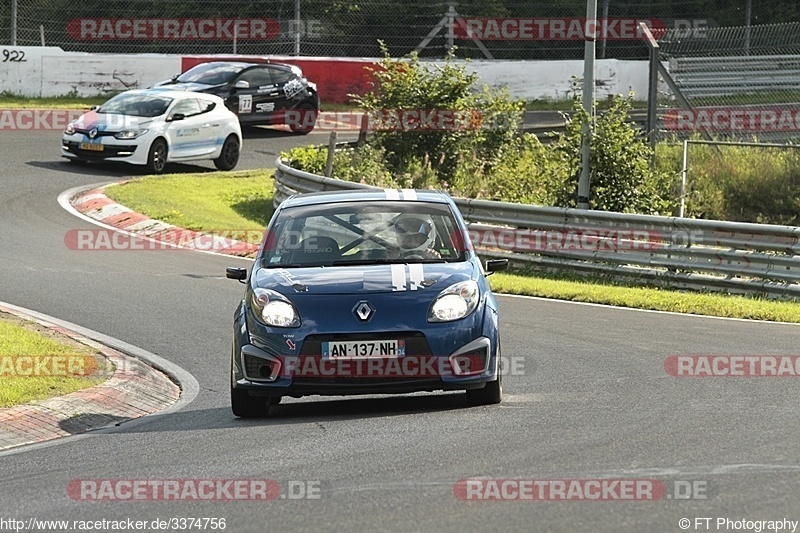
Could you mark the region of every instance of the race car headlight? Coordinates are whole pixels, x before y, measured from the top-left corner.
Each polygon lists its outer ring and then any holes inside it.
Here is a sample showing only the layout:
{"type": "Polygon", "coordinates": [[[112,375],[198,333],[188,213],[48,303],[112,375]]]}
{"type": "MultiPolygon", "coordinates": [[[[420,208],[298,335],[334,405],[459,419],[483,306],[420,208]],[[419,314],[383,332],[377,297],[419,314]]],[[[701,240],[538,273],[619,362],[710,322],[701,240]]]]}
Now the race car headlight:
{"type": "Polygon", "coordinates": [[[251,302],[252,308],[257,317],[263,322],[268,325],[276,327],[285,327],[287,328],[300,326],[300,318],[294,306],[284,297],[279,293],[266,289],[258,288],[252,293],[251,302]]]}
{"type": "Polygon", "coordinates": [[[64,133],[68,135],[71,135],[75,133],[75,128],[73,123],[69,123],[66,127],[64,133]]]}
{"type": "Polygon", "coordinates": [[[128,140],[137,138],[145,133],[149,130],[145,129],[143,130],[127,130],[119,132],[113,135],[115,138],[121,140],[128,140]]]}
{"type": "Polygon", "coordinates": [[[479,299],[479,290],[477,282],[473,280],[469,280],[463,282],[457,283],[443,290],[437,297],[432,304],[429,310],[428,317],[428,322],[446,322],[461,319],[467,316],[476,309],[479,299]]]}

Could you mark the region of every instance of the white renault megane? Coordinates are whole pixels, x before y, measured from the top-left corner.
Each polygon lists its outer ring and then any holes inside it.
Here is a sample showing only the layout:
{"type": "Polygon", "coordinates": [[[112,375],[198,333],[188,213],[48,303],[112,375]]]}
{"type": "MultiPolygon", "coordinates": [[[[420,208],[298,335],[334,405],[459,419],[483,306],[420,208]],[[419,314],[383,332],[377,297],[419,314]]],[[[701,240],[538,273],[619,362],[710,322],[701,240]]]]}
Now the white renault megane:
{"type": "Polygon", "coordinates": [[[167,163],[211,159],[219,170],[231,170],[238,164],[241,146],[241,129],[237,116],[226,108],[222,99],[210,94],[162,89],[127,90],[67,125],[62,137],[62,156],[77,162],[100,161],[117,161],[146,166],[151,173],[162,173],[167,163]]]}

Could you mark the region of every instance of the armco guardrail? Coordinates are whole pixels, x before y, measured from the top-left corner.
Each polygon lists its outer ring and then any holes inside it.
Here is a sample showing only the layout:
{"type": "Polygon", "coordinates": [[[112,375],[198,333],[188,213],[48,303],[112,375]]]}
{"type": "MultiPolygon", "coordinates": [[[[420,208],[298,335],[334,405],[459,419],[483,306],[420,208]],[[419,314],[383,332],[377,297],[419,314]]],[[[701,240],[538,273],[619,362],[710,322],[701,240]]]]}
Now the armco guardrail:
{"type": "MultiPolygon", "coordinates": [[[[482,255],[520,262],[551,270],[565,270],[641,279],[672,287],[800,297],[800,228],[796,227],[617,213],[612,212],[544,207],[483,200],[454,199],[469,225],[473,242],[482,255]]],[[[292,194],[319,191],[370,188],[366,185],[327,178],[294,169],[278,158],[275,177],[276,205],[292,194]]]]}

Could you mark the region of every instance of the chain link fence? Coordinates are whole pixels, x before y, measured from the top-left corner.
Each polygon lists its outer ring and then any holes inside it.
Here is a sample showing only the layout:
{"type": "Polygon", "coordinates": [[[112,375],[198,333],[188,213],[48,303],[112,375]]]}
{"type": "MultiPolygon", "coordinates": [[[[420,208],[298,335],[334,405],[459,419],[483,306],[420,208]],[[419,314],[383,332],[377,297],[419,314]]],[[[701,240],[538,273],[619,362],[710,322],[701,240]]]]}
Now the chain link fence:
{"type": "Polygon", "coordinates": [[[797,139],[800,128],[800,23],[790,23],[748,27],[714,28],[697,37],[677,36],[668,32],[660,42],[662,60],[668,61],[669,74],[675,85],[660,94],[661,130],[669,135],[685,136],[704,131],[709,137],[769,141],[797,139]]]}
{"type": "MultiPolygon", "coordinates": [[[[586,13],[586,0],[551,0],[545,3],[522,0],[363,0],[359,2],[320,0],[204,0],[167,2],[160,0],[6,0],[0,3],[0,44],[59,46],[68,51],[117,53],[168,53],[191,54],[226,53],[366,57],[381,56],[379,40],[385,42],[391,54],[398,57],[417,49],[422,57],[442,57],[454,45],[460,57],[508,59],[582,59],[584,42],[581,26],[586,13]]],[[[637,21],[648,21],[654,28],[679,34],[698,34],[716,26],[744,24],[743,6],[746,0],[723,3],[706,0],[640,1],[598,0],[598,17],[604,20],[597,49],[598,58],[645,59],[648,53],[636,31],[637,21]]],[[[789,0],[762,0],[752,7],[751,22],[800,21],[800,9],[789,0]]],[[[759,38],[752,36],[754,52],[759,38]]]]}

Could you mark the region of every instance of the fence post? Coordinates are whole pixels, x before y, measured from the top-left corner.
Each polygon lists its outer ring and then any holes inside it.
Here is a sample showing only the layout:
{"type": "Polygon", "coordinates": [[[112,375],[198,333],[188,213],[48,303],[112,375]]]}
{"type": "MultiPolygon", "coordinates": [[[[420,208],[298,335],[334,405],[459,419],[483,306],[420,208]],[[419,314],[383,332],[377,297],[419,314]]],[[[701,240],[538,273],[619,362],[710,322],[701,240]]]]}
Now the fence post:
{"type": "Polygon", "coordinates": [[[583,82],[582,105],[585,115],[582,127],[581,146],[581,167],[578,188],[577,205],[579,209],[590,209],[590,149],[591,121],[593,116],[594,102],[594,72],[597,30],[597,0],[587,0],[587,11],[585,27],[584,76],[583,82]]]}
{"type": "Polygon", "coordinates": [[[332,168],[335,152],[337,137],[337,131],[332,131],[330,135],[328,146],[328,150],[326,164],[324,174],[325,177],[332,177],[332,168]]]}
{"type": "Polygon", "coordinates": [[[300,0],[295,0],[295,29],[294,56],[300,56],[301,29],[301,13],[300,0]]]}
{"type": "Polygon", "coordinates": [[[453,50],[455,35],[455,25],[456,11],[455,9],[456,1],[448,1],[447,4],[448,9],[446,15],[447,21],[446,25],[447,29],[446,40],[446,53],[449,54],[453,50]]]}
{"type": "Polygon", "coordinates": [[[649,76],[648,95],[647,118],[647,134],[651,149],[655,153],[657,137],[657,110],[658,88],[658,65],[660,61],[660,47],[646,24],[642,22],[640,28],[649,49],[649,76]]]}
{"type": "Polygon", "coordinates": [[[11,0],[11,45],[16,47],[17,43],[17,16],[18,0],[11,0]]]}

